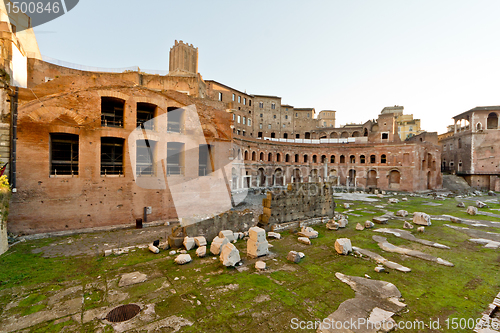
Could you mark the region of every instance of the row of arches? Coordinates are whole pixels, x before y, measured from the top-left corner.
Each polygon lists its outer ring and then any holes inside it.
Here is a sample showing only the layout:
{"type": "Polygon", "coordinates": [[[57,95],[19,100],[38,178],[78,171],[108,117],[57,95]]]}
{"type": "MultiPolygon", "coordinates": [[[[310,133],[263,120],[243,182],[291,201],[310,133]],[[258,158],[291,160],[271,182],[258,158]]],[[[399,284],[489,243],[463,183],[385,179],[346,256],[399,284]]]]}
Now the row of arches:
{"type": "Polygon", "coordinates": [[[232,189],[256,187],[263,187],[284,186],[288,183],[317,182],[331,182],[335,185],[340,186],[351,186],[371,188],[377,188],[380,175],[387,177],[387,182],[390,189],[399,189],[401,181],[401,173],[399,169],[393,169],[386,172],[382,172],[375,169],[364,170],[348,169],[339,171],[333,168],[328,171],[319,169],[289,168],[267,168],[261,167],[257,169],[252,173],[246,171],[245,175],[241,175],[239,171],[233,167],[232,172],[232,189]]]}
{"type": "MultiPolygon", "coordinates": [[[[344,131],[327,132],[323,131],[318,133],[316,132],[305,132],[303,139],[316,139],[339,138],[344,138],[355,137],[368,136],[368,129],[365,128],[363,131],[356,130],[352,132],[344,131]]],[[[290,134],[286,132],[282,132],[281,136],[285,139],[292,138],[294,134],[290,134]]],[[[270,138],[276,138],[276,133],[271,131],[270,138]]],[[[295,134],[294,138],[299,139],[301,138],[301,134],[295,134]]]]}
{"type": "Polygon", "coordinates": [[[347,162],[351,164],[359,163],[360,164],[374,164],[379,163],[383,164],[387,163],[387,154],[375,155],[376,154],[366,155],[362,154],[358,156],[354,155],[346,155],[342,154],[337,157],[336,155],[326,155],[324,154],[320,156],[316,154],[311,155],[307,154],[302,154],[278,153],[274,154],[270,152],[268,153],[245,150],[242,157],[241,155],[241,151],[239,148],[235,157],[242,158],[246,161],[276,162],[295,163],[322,163],[320,164],[328,163],[332,164],[337,163],[343,164],[347,162]]]}

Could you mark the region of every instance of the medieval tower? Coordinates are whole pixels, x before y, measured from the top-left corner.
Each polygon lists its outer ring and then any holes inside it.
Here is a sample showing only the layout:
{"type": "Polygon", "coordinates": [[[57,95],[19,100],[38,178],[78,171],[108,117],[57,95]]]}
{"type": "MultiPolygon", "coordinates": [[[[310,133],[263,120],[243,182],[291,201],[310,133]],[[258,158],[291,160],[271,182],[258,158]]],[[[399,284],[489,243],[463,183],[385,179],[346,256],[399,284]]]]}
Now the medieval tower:
{"type": "Polygon", "coordinates": [[[186,44],[182,41],[176,41],[174,46],[170,50],[169,71],[169,75],[191,75],[195,76],[198,72],[198,48],[196,48],[191,44],[186,44]]]}

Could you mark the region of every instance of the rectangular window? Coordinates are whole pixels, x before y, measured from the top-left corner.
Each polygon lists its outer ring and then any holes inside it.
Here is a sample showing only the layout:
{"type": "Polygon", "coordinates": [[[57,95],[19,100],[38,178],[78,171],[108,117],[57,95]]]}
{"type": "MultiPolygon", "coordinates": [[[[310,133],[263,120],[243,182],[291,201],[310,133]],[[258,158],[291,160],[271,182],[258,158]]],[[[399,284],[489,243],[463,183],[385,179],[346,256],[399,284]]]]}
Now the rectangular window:
{"type": "Polygon", "coordinates": [[[298,117],[298,113],[296,113],[295,115],[296,119],[298,117]]]}
{"type": "Polygon", "coordinates": [[[413,132],[413,127],[411,125],[409,128],[410,133],[412,130],[413,132]]]}
{"type": "Polygon", "coordinates": [[[447,145],[445,145],[447,144],[443,145],[443,151],[446,151],[447,149],[447,145]]]}
{"type": "Polygon", "coordinates": [[[237,117],[237,122],[240,123],[241,121],[241,117],[239,114],[237,117]]]}
{"type": "Polygon", "coordinates": [[[199,146],[199,176],[205,176],[213,172],[214,168],[212,155],[213,153],[213,148],[211,145],[203,144],[199,146]]]}
{"type": "Polygon", "coordinates": [[[246,118],[247,117],[243,116],[243,125],[246,125],[246,118]]]}
{"type": "Polygon", "coordinates": [[[184,143],[174,142],[167,142],[167,176],[172,175],[179,175],[183,174],[184,157],[183,155],[184,147],[184,143]]]}
{"type": "Polygon", "coordinates": [[[120,138],[106,137],[101,137],[101,175],[123,175],[123,159],[124,143],[124,139],[120,138]]]}
{"type": "Polygon", "coordinates": [[[263,116],[263,114],[260,114],[261,119],[263,116]]]}
{"type": "Polygon", "coordinates": [[[234,113],[232,116],[232,120],[234,121],[236,116],[234,113]]]}
{"type": "Polygon", "coordinates": [[[284,128],[287,126],[284,124],[281,126],[284,128]]]}
{"type": "Polygon", "coordinates": [[[181,126],[183,114],[184,110],[174,107],[168,107],[167,110],[167,130],[168,132],[172,132],[181,133],[182,126],[181,126]]]}
{"type": "Polygon", "coordinates": [[[299,139],[300,138],[300,134],[296,134],[296,138],[299,139]]]}
{"type": "Polygon", "coordinates": [[[101,125],[109,127],[123,127],[124,119],[123,121],[124,115],[124,106],[125,102],[120,99],[109,97],[101,97],[101,125]]]}
{"type": "Polygon", "coordinates": [[[248,119],[248,126],[251,126],[251,119],[248,119]]]}
{"type": "Polygon", "coordinates": [[[232,97],[232,101],[235,101],[235,95],[233,92],[232,97]]]}
{"type": "Polygon", "coordinates": [[[220,91],[218,95],[219,95],[218,99],[219,97],[219,101],[222,101],[223,97],[222,91],[221,93],[220,91]]]}
{"type": "Polygon", "coordinates": [[[261,138],[262,136],[262,132],[258,132],[258,137],[261,138]]]}
{"type": "Polygon", "coordinates": [[[285,115],[285,119],[288,119],[288,115],[285,115]]]}
{"type": "Polygon", "coordinates": [[[381,136],[382,139],[384,140],[388,139],[389,135],[388,133],[382,133],[381,136]]]}
{"type": "Polygon", "coordinates": [[[154,120],[153,120],[155,116],[156,106],[152,104],[144,103],[137,103],[137,122],[136,126],[139,127],[144,127],[144,129],[149,130],[154,130],[154,120]]]}
{"type": "Polygon", "coordinates": [[[243,130],[242,133],[243,137],[244,136],[246,135],[246,131],[243,130]]]}
{"type": "Polygon", "coordinates": [[[154,175],[154,167],[153,163],[154,159],[154,154],[156,145],[156,141],[146,140],[136,140],[136,176],[150,175],[154,175]]]}
{"type": "Polygon", "coordinates": [[[310,118],[310,114],[308,112],[307,117],[310,118]]]}
{"type": "Polygon", "coordinates": [[[245,97],[244,100],[243,104],[246,105],[247,99],[245,97]]]}
{"type": "Polygon", "coordinates": [[[451,150],[449,151],[453,150],[454,146],[453,148],[453,143],[451,143],[449,144],[450,148],[449,150],[451,150]]]}
{"type": "Polygon", "coordinates": [[[263,124],[259,124],[259,128],[262,129],[263,128],[263,124]]]}
{"type": "Polygon", "coordinates": [[[238,103],[241,103],[241,96],[238,96],[238,103]]]}
{"type": "Polygon", "coordinates": [[[249,100],[249,106],[253,105],[252,104],[251,102],[253,101],[249,100]]]}
{"type": "Polygon", "coordinates": [[[273,118],[276,119],[276,115],[273,115],[273,118]]]}
{"type": "Polygon", "coordinates": [[[268,129],[271,129],[271,124],[268,124],[268,129]]]}
{"type": "Polygon", "coordinates": [[[57,133],[50,133],[50,175],[78,175],[79,147],[79,139],[78,135],[57,133]]]}

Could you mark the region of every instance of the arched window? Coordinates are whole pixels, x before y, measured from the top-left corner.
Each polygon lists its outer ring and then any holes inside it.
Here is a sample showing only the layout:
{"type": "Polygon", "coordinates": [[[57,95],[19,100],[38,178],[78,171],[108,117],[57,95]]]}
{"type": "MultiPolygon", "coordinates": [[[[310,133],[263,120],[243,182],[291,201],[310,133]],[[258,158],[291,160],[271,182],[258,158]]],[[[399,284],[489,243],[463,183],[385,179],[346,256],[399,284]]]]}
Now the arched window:
{"type": "Polygon", "coordinates": [[[321,158],[321,163],[325,163],[327,159],[326,156],[327,155],[322,155],[321,158]]]}
{"type": "Polygon", "coordinates": [[[350,155],[350,159],[349,159],[351,164],[354,164],[355,162],[355,156],[354,155],[350,155]]]}
{"type": "Polygon", "coordinates": [[[312,157],[312,161],[313,163],[317,163],[317,155],[313,155],[312,157]]]}
{"type": "Polygon", "coordinates": [[[290,156],[291,155],[287,154],[285,156],[285,161],[286,163],[290,162],[290,156]]]}
{"type": "Polygon", "coordinates": [[[365,155],[360,155],[360,162],[361,164],[365,164],[365,155]]]}
{"type": "Polygon", "coordinates": [[[375,164],[376,162],[376,156],[374,155],[370,155],[370,162],[371,164],[375,164]]]}
{"type": "Polygon", "coordinates": [[[364,137],[368,136],[368,131],[366,127],[364,130],[363,136],[366,136],[364,137]]]}
{"type": "Polygon", "coordinates": [[[268,161],[272,161],[272,153],[268,153],[268,161]]]}
{"type": "Polygon", "coordinates": [[[277,162],[281,162],[281,155],[282,154],[278,153],[277,152],[276,159],[277,162]]]}
{"type": "Polygon", "coordinates": [[[382,155],[381,156],[381,163],[383,163],[383,164],[387,162],[386,155],[384,154],[382,155]]]}
{"type": "Polygon", "coordinates": [[[482,129],[482,125],[479,121],[476,125],[476,129],[477,131],[481,131],[482,129]]]}
{"type": "Polygon", "coordinates": [[[259,158],[260,161],[263,161],[264,159],[264,154],[265,153],[261,152],[259,158]]]}
{"type": "Polygon", "coordinates": [[[462,148],[462,144],[461,139],[460,137],[458,140],[458,149],[462,148]]]}
{"type": "Polygon", "coordinates": [[[487,129],[497,129],[498,127],[498,117],[496,113],[493,112],[489,114],[487,120],[487,129]]]}
{"type": "Polygon", "coordinates": [[[244,154],[244,160],[248,160],[248,155],[249,155],[248,151],[245,151],[244,154]]]}
{"type": "Polygon", "coordinates": [[[297,154],[295,154],[295,163],[298,163],[299,161],[299,155],[297,154]]]}
{"type": "Polygon", "coordinates": [[[304,159],[304,163],[307,163],[308,161],[308,155],[304,155],[303,157],[304,159]]]}
{"type": "Polygon", "coordinates": [[[252,152],[252,161],[255,161],[256,159],[256,153],[254,152],[252,152]]]}
{"type": "Polygon", "coordinates": [[[340,157],[340,162],[341,164],[345,163],[345,157],[346,156],[342,155],[340,157]]]}
{"type": "Polygon", "coordinates": [[[330,159],[330,163],[335,163],[335,155],[331,155],[330,159]]]}

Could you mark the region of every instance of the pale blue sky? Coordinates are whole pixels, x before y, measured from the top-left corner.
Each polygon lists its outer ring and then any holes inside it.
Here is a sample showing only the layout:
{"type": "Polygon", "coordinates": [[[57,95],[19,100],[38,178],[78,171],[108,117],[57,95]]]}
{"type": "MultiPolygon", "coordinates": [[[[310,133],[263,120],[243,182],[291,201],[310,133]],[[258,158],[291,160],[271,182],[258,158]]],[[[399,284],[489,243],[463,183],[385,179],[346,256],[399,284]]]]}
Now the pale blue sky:
{"type": "Polygon", "coordinates": [[[313,1],[249,1],[147,0],[143,1],[115,0],[82,0],[69,14],[35,28],[41,54],[81,65],[113,68],[133,66],[150,69],[168,70],[168,53],[176,38],[199,47],[199,70],[204,79],[215,80],[249,93],[277,95],[282,97],[282,102],[297,107],[313,107],[317,110],[332,109],[337,111],[337,124],[375,119],[384,106],[403,105],[406,113],[413,113],[416,118],[421,118],[423,129],[443,133],[452,122],[451,117],[476,106],[500,105],[500,1],[426,1],[375,0],[313,1]]]}

